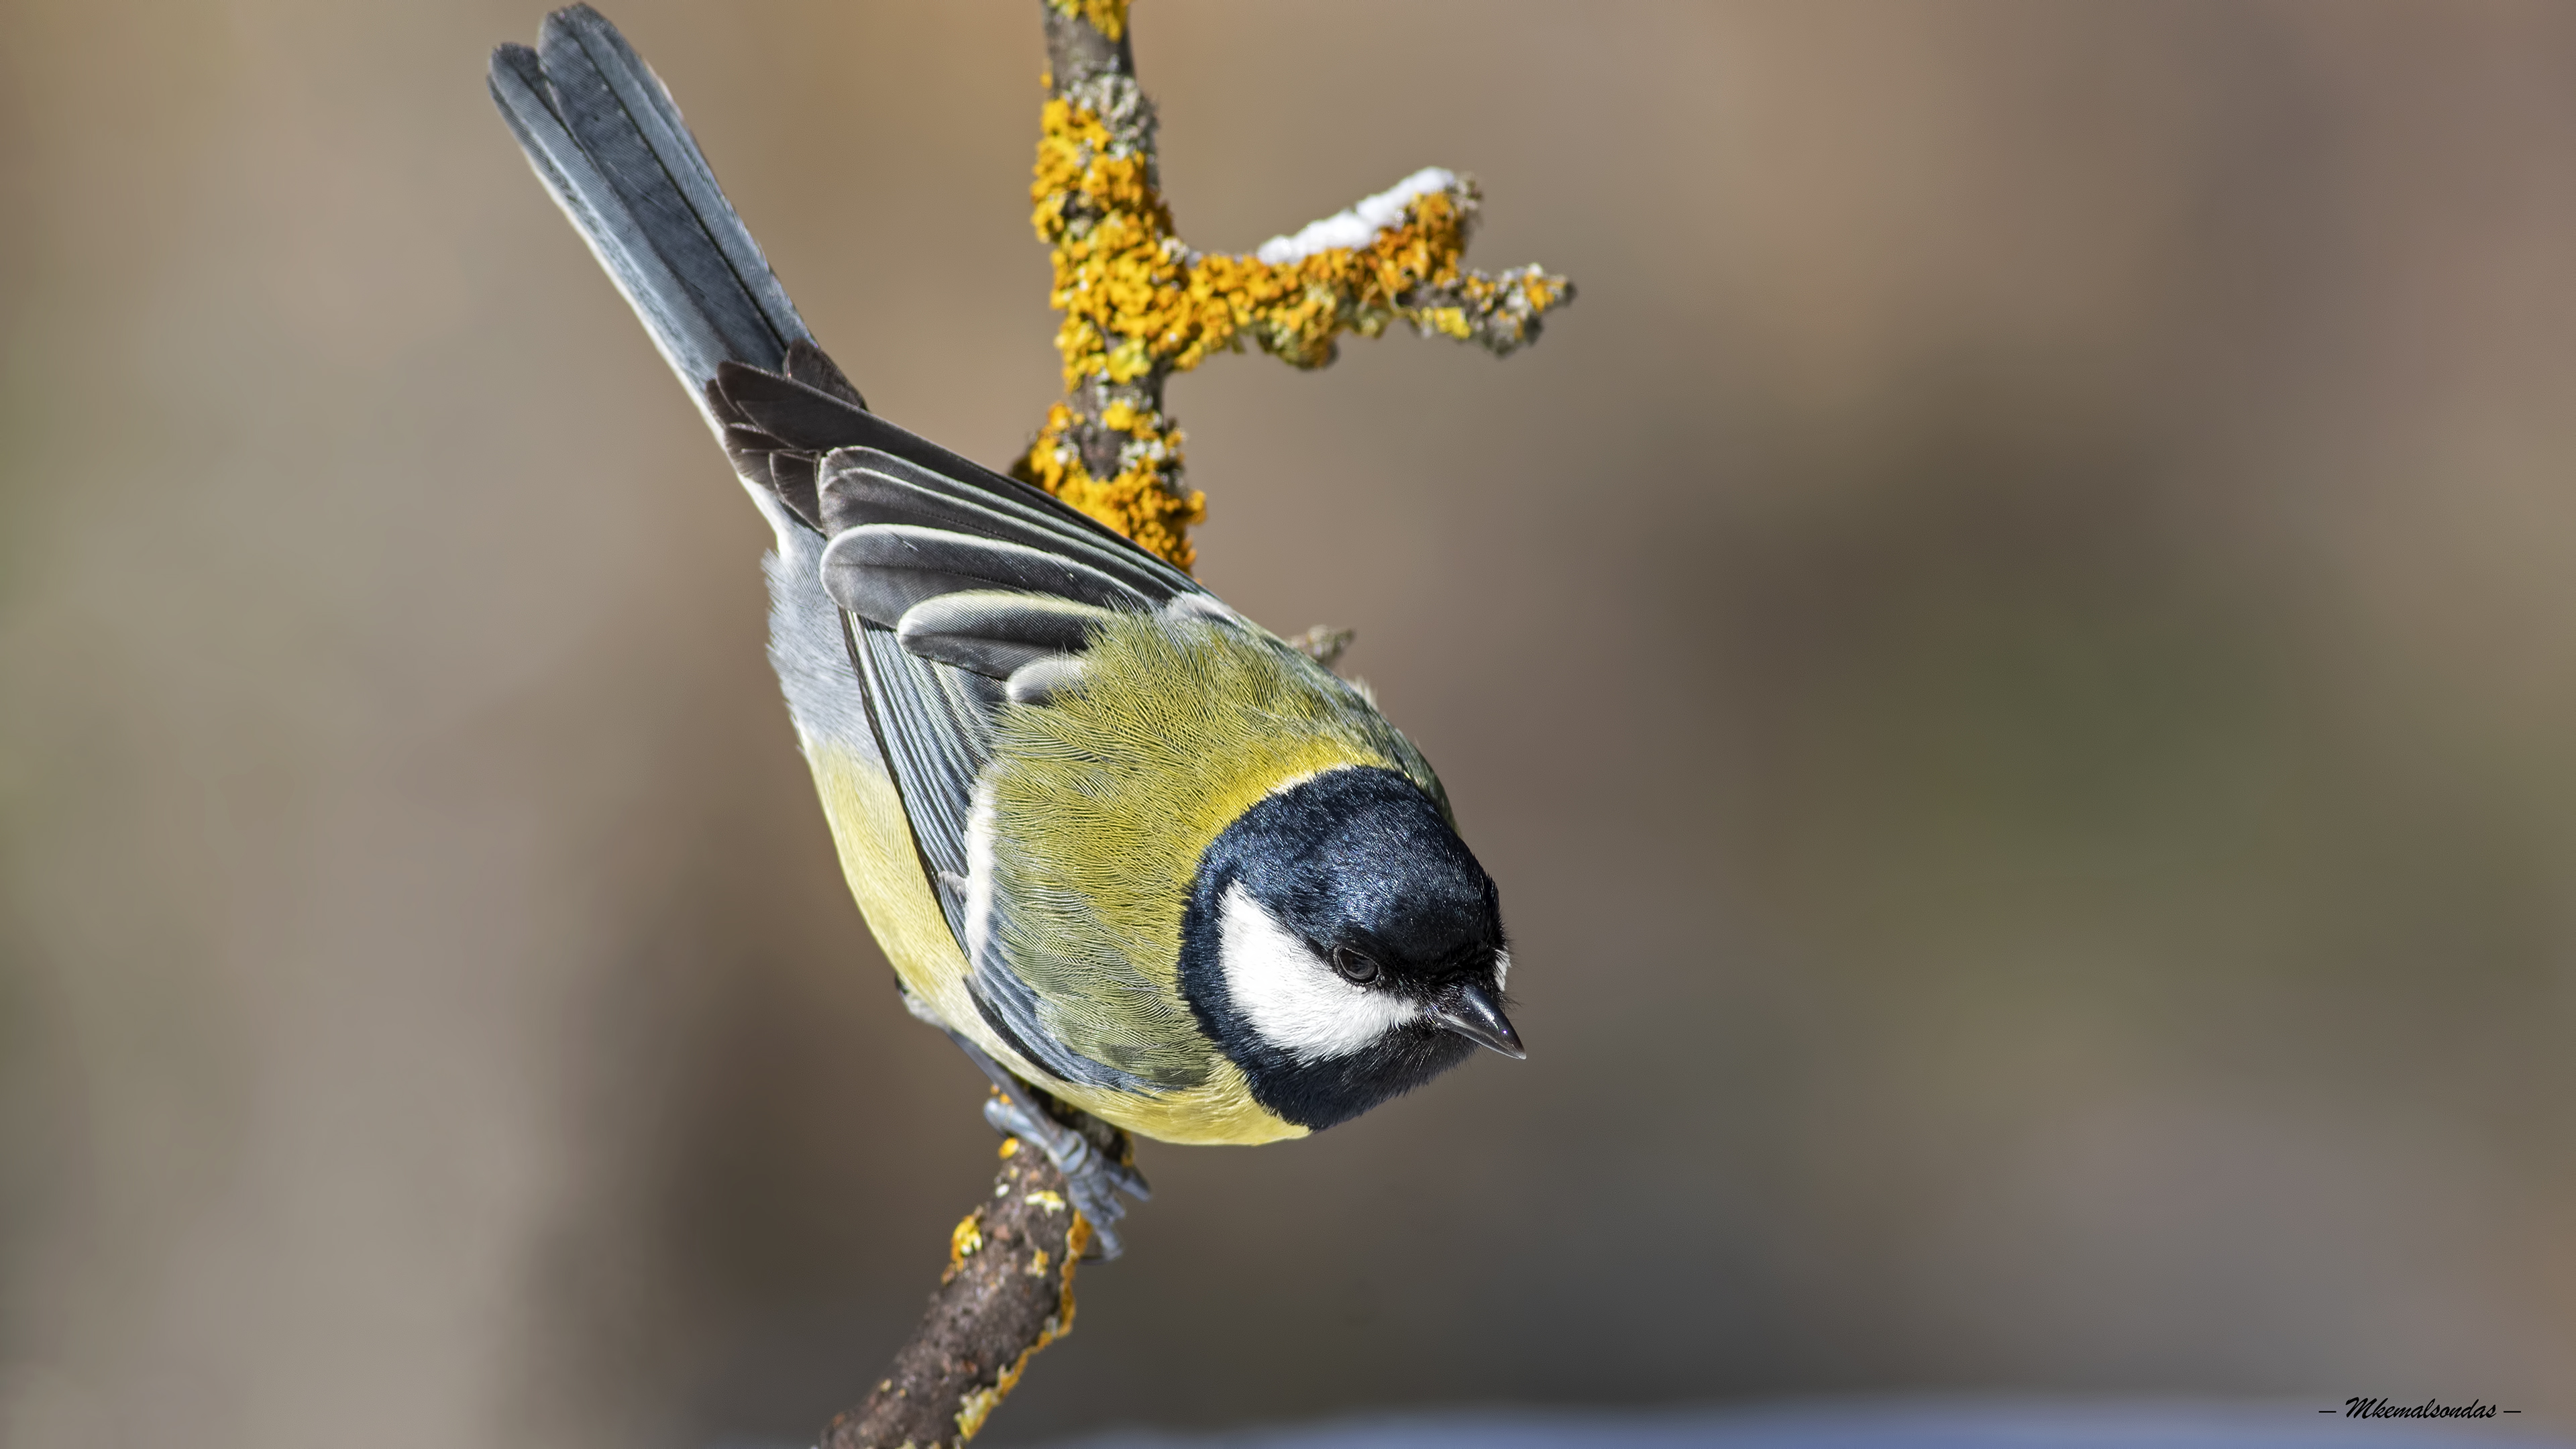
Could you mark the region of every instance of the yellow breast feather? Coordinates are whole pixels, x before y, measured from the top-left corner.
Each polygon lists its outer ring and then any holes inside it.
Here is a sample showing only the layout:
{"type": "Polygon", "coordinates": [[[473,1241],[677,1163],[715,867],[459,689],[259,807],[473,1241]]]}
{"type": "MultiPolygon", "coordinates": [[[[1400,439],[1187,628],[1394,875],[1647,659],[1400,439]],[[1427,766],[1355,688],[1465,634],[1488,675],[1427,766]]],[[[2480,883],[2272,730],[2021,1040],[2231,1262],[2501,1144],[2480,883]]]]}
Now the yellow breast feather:
{"type": "Polygon", "coordinates": [[[1012,1071],[1108,1122],[1157,1140],[1195,1144],[1257,1144],[1306,1135],[1308,1130],[1279,1118],[1255,1102],[1239,1069],[1217,1055],[1193,1086],[1146,1095],[1120,1092],[1065,1082],[1022,1056],[988,1026],[966,990],[966,960],[922,871],[896,787],[881,765],[844,747],[808,739],[809,761],[849,886],[886,958],[918,1002],[1012,1071]]]}

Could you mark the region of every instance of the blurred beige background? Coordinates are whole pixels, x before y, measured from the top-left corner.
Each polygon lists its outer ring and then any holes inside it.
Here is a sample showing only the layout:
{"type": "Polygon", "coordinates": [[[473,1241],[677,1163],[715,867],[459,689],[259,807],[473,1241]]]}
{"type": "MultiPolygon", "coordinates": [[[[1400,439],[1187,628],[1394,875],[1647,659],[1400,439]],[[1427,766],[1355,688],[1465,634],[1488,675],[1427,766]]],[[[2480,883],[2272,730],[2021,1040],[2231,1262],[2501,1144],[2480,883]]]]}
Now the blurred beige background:
{"type": "MultiPolygon", "coordinates": [[[[1188,1426],[1445,1401],[1651,1404],[1880,1389],[2483,1398],[2576,1422],[2576,9],[2543,3],[1141,4],[1135,19],[1178,219],[1198,246],[1244,249],[1435,161],[1485,183],[1480,261],[1571,272],[1582,301],[1508,363],[1409,337],[1356,345],[1326,374],[1225,357],[1172,390],[1210,506],[1203,575],[1273,626],[1356,625],[1352,663],[1440,765],[1515,929],[1526,1066],[1487,1060],[1322,1139],[1252,1152],[1155,1148],[1129,1259],[1084,1276],[1080,1331],[1034,1367],[995,1443],[1123,1421],[1188,1426]]],[[[533,181],[482,93],[487,48],[535,34],[538,4],[7,2],[0,15],[0,1419],[12,1447],[802,1443],[904,1334],[992,1154],[970,1068],[902,1013],[842,887],[762,656],[761,526],[628,312],[533,181]]],[[[1056,388],[1044,260],[1025,221],[1041,55],[1034,4],[614,3],[820,335],[886,413],[992,462],[1019,447],[1056,388]]]]}

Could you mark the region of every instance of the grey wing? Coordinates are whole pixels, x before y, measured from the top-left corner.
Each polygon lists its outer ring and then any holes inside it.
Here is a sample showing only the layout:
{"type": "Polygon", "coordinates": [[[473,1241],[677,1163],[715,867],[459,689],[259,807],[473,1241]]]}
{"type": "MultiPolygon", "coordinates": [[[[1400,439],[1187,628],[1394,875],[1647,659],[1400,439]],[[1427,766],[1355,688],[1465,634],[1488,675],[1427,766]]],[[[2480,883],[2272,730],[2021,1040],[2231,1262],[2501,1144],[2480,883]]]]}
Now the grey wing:
{"type": "Polygon", "coordinates": [[[816,508],[829,541],[818,560],[822,586],[850,621],[852,652],[865,680],[882,746],[911,816],[920,853],[949,900],[952,928],[966,940],[962,885],[971,872],[967,838],[978,779],[990,758],[994,718],[1020,676],[1065,678],[1093,630],[1120,611],[1144,611],[1208,597],[1193,581],[1114,535],[1099,535],[1056,513],[1056,501],[1008,479],[1001,489],[870,446],[835,448],[820,461],[816,508]]]}
{"type": "Polygon", "coordinates": [[[1082,651],[1095,630],[1124,612],[1168,610],[1226,615],[1228,611],[1185,575],[1018,484],[1000,489],[879,447],[845,447],[822,458],[815,506],[831,539],[819,562],[823,586],[848,618],[880,745],[905,802],[921,859],[969,963],[968,990],[988,1025],[1026,1057],[1064,1080],[1131,1091],[1151,1089],[1152,1080],[1077,1051],[1045,1024],[1038,995],[999,948],[994,916],[1011,905],[993,898],[989,835],[979,845],[978,790],[991,757],[995,717],[1006,701],[1038,705],[1080,676],[1082,651]]]}

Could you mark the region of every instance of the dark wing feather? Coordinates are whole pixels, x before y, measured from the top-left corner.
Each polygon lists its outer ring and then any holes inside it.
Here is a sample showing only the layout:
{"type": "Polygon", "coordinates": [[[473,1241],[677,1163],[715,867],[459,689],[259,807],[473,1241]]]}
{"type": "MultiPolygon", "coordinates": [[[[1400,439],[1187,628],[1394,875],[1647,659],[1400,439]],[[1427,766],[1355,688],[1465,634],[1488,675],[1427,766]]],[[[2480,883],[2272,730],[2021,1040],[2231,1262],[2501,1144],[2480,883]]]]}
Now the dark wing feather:
{"type": "MultiPolygon", "coordinates": [[[[1054,540],[1056,549],[1084,548],[1116,557],[1139,578],[1155,581],[1142,591],[1159,598],[1206,591],[1189,575],[1040,489],[980,465],[904,429],[816,382],[741,364],[723,364],[707,388],[709,408],[722,422],[742,426],[744,443],[820,456],[842,449],[869,450],[910,466],[892,470],[881,459],[866,463],[933,494],[997,513],[1054,540]]],[[[809,519],[827,534],[859,523],[902,520],[876,516],[861,509],[836,526],[809,519]]]]}
{"type": "Polygon", "coordinates": [[[786,374],[737,365],[720,367],[716,386],[736,413],[753,428],[778,440],[778,445],[818,453],[846,445],[868,415],[862,405],[786,374]]]}
{"type": "Polygon", "coordinates": [[[997,680],[1010,681],[1016,672],[1041,660],[1080,653],[1095,631],[1114,618],[1112,611],[1077,602],[1018,593],[960,591],[917,604],[903,612],[897,632],[899,643],[915,654],[997,680]]]}
{"type": "Polygon", "coordinates": [[[1015,591],[1076,602],[1090,607],[1144,609],[1149,602],[1115,579],[1078,561],[1023,545],[951,531],[900,524],[870,524],[842,531],[825,550],[821,565],[824,588],[848,612],[875,623],[896,627],[913,606],[958,592],[1015,591]]]}
{"type": "Polygon", "coordinates": [[[976,779],[990,758],[995,687],[980,676],[932,662],[905,650],[889,627],[854,620],[851,649],[867,686],[871,716],[882,750],[901,791],[920,856],[939,893],[953,933],[964,942],[963,900],[957,887],[969,871],[965,839],[976,779]]]}
{"type": "Polygon", "coordinates": [[[1113,535],[1104,539],[1091,532],[1068,527],[1060,515],[1032,506],[1012,493],[963,491],[957,481],[880,449],[853,447],[836,450],[824,459],[819,476],[820,507],[827,535],[870,524],[909,524],[964,533],[1052,553],[1108,575],[1148,602],[1159,606],[1184,593],[1201,593],[1197,585],[1158,560],[1113,535]]]}

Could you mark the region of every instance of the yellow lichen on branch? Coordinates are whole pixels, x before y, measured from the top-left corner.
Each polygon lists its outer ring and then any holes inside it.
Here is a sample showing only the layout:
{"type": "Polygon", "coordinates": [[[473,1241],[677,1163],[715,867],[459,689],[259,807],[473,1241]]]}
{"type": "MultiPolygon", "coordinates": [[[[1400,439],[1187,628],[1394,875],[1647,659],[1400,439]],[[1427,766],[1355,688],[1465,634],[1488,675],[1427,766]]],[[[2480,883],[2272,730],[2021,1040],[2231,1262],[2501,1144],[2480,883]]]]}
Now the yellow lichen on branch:
{"type": "Polygon", "coordinates": [[[1098,424],[1121,437],[1120,469],[1108,479],[1094,478],[1072,438],[1079,419],[1070,407],[1060,402],[1050,406],[1048,421],[1013,471],[1184,570],[1194,567],[1196,551],[1185,530],[1205,519],[1204,493],[1182,490],[1177,483],[1181,433],[1157,411],[1117,402],[1104,409],[1098,424]]]}
{"type": "Polygon", "coordinates": [[[961,1220],[952,1231],[950,1263],[943,1277],[943,1283],[949,1281],[964,1264],[965,1260],[983,1247],[981,1207],[961,1220]]]}
{"type": "MultiPolygon", "coordinates": [[[[954,1421],[959,1431],[959,1444],[976,1437],[994,1409],[1010,1396],[1034,1355],[1071,1332],[1076,1312],[1073,1284],[1075,1273],[1090,1236],[1089,1223],[1076,1213],[1069,1228],[1056,1311],[1046,1319],[1036,1339],[1003,1371],[989,1388],[972,1391],[962,1397],[954,1421]]],[[[1042,1250],[1034,1253],[1030,1276],[1045,1277],[1047,1256],[1042,1250]]]]}
{"type": "MultiPolygon", "coordinates": [[[[1500,356],[1536,339],[1542,314],[1572,299],[1571,283],[1532,266],[1488,277],[1462,265],[1480,199],[1472,181],[1435,169],[1249,256],[1198,253],[1181,242],[1155,179],[1151,112],[1127,75],[1115,74],[1079,82],[1046,102],[1032,188],[1033,225],[1053,260],[1052,305],[1064,315],[1056,337],[1069,401],[1058,404],[1014,471],[1186,570],[1195,560],[1187,529],[1205,518],[1204,496],[1183,485],[1182,434],[1160,408],[1163,381],[1214,354],[1253,345],[1303,369],[1329,365],[1344,332],[1372,338],[1400,319],[1423,333],[1477,342],[1500,356]]],[[[1112,41],[1124,32],[1123,4],[1114,28],[1099,26],[1112,41]]],[[[1048,0],[1060,14],[1074,14],[1069,0],[1048,0]]]]}
{"type": "Polygon", "coordinates": [[[1129,0],[1048,0],[1050,7],[1063,16],[1082,18],[1109,40],[1115,42],[1124,38],[1129,0]]]}

